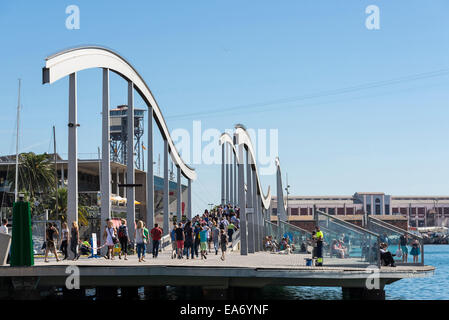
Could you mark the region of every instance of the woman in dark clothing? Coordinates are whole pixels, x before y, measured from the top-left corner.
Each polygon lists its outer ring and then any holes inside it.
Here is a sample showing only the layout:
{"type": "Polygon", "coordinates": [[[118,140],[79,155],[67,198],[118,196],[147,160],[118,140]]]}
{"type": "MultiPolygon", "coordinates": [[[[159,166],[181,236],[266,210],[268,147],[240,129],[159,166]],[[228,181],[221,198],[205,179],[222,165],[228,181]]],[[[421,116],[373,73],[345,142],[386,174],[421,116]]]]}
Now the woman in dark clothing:
{"type": "Polygon", "coordinates": [[[49,251],[53,252],[56,258],[56,261],[60,261],[58,257],[55,245],[55,238],[58,238],[58,232],[54,226],[53,227],[52,223],[48,223],[48,227],[46,231],[46,241],[45,258],[44,262],[49,262],[48,259],[48,253],[49,251]]]}
{"type": "Polygon", "coordinates": [[[121,219],[121,226],[119,226],[118,231],[118,238],[121,246],[121,250],[119,254],[119,259],[121,259],[122,252],[124,255],[124,260],[128,260],[127,255],[127,251],[128,243],[129,239],[128,228],[126,224],[126,220],[125,219],[121,219]]]}
{"type": "Polygon", "coordinates": [[[74,257],[73,260],[78,260],[80,256],[78,249],[78,246],[80,242],[79,235],[79,230],[78,225],[76,221],[73,221],[72,224],[71,231],[70,244],[70,248],[73,253],[74,253],[74,257]]]}

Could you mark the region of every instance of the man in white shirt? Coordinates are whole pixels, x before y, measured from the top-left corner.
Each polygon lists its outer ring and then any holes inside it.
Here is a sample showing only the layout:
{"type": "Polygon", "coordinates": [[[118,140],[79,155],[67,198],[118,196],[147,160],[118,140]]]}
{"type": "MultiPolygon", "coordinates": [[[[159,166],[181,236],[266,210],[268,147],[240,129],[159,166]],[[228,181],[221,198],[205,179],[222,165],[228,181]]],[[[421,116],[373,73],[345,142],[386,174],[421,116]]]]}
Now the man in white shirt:
{"type": "Polygon", "coordinates": [[[3,233],[8,234],[8,226],[7,228],[8,221],[7,219],[3,219],[2,221],[2,225],[0,227],[0,233],[3,233]]]}

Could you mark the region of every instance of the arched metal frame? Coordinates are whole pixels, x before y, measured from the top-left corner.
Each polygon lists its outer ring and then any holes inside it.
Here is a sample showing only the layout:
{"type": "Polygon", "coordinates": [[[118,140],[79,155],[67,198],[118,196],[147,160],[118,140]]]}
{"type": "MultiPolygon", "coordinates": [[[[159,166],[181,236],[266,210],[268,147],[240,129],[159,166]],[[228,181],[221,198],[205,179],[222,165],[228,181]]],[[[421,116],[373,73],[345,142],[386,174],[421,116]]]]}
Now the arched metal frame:
{"type": "MultiPolygon", "coordinates": [[[[256,159],[253,146],[249,135],[245,128],[241,126],[236,126],[235,134],[237,138],[237,145],[244,144],[245,148],[249,154],[251,159],[251,164],[255,172],[257,184],[258,191],[261,196],[262,205],[264,209],[268,209],[270,205],[271,198],[271,194],[270,185],[268,187],[266,195],[264,195],[260,181],[256,163],[255,159],[256,159]]],[[[238,162],[243,164],[243,159],[238,159],[238,162]]]]}
{"type": "Polygon", "coordinates": [[[47,83],[51,84],[73,73],[84,70],[94,68],[101,68],[108,69],[119,75],[124,79],[133,83],[134,88],[149,107],[153,107],[153,116],[158,126],[163,138],[167,140],[171,156],[174,163],[181,168],[181,172],[187,179],[194,180],[198,177],[194,169],[185,164],[175,147],[164,118],[160,109],[147,84],[131,64],[118,54],[107,48],[97,47],[92,46],[90,47],[82,47],[64,50],[46,58],[46,64],[43,70],[43,84],[47,83]]]}
{"type": "MultiPolygon", "coordinates": [[[[128,122],[133,123],[134,105],[133,88],[137,91],[149,109],[149,131],[148,136],[149,144],[153,147],[152,119],[155,120],[164,141],[164,162],[167,162],[168,153],[182,175],[188,179],[188,215],[191,216],[191,181],[197,178],[195,170],[184,163],[174,144],[161,111],[147,84],[133,66],[121,56],[108,48],[92,46],[68,49],[57,53],[46,58],[46,63],[43,69],[43,84],[51,84],[69,75],[69,183],[68,208],[70,212],[68,217],[69,223],[77,220],[78,203],[77,166],[77,97],[76,86],[77,72],[88,69],[95,68],[103,68],[103,127],[102,131],[103,157],[109,161],[102,161],[102,171],[109,172],[102,180],[102,195],[110,197],[110,183],[109,146],[107,142],[109,138],[109,71],[113,71],[128,82],[128,122]]],[[[147,223],[149,228],[153,226],[154,212],[153,163],[151,154],[151,160],[149,164],[147,180],[148,185],[147,194],[147,223]]],[[[131,187],[127,192],[128,206],[127,218],[131,236],[133,235],[135,215],[134,208],[134,191],[131,187]]],[[[164,234],[168,234],[168,181],[164,185],[164,234]]],[[[105,223],[105,218],[110,217],[110,201],[102,201],[102,231],[105,223]]],[[[131,164],[128,168],[127,183],[134,184],[134,163],[132,152],[131,157],[127,162],[131,164]]],[[[168,171],[168,165],[165,165],[164,171],[168,171]]],[[[180,200],[180,187],[177,191],[180,200]]],[[[132,130],[129,135],[133,139],[132,130]]],[[[132,124],[129,129],[133,130],[132,124]]]]}

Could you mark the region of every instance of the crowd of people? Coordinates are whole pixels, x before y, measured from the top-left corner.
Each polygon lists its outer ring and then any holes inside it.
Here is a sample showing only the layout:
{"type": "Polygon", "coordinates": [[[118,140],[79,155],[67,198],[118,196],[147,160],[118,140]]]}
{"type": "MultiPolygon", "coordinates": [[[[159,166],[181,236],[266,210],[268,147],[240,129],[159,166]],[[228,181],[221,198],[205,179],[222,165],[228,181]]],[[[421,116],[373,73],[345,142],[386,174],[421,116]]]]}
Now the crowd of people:
{"type": "MultiPolygon", "coordinates": [[[[185,219],[179,222],[174,221],[173,226],[169,233],[172,245],[172,258],[183,259],[193,259],[197,258],[206,259],[212,248],[217,256],[221,250],[221,260],[225,260],[225,254],[228,247],[232,248],[233,237],[239,228],[240,221],[239,216],[239,208],[228,205],[220,206],[210,210],[205,210],[203,214],[197,215],[190,220],[185,219]]],[[[131,236],[125,219],[120,220],[121,225],[116,228],[112,220],[108,218],[101,237],[102,243],[97,249],[108,248],[104,258],[114,260],[117,252],[120,259],[128,260],[129,250],[136,251],[139,262],[146,262],[145,257],[147,245],[151,244],[153,258],[157,258],[161,248],[161,242],[164,232],[162,228],[156,223],[150,231],[142,220],[136,221],[136,232],[131,236]]],[[[83,242],[80,238],[78,223],[73,221],[70,231],[65,221],[62,225],[60,234],[54,224],[47,223],[46,236],[43,247],[45,251],[45,262],[48,262],[48,253],[52,251],[57,261],[60,261],[57,250],[58,244],[64,260],[68,258],[68,247],[73,252],[74,256],[73,260],[78,260],[81,254],[89,254],[93,249],[87,238],[83,242]]]]}

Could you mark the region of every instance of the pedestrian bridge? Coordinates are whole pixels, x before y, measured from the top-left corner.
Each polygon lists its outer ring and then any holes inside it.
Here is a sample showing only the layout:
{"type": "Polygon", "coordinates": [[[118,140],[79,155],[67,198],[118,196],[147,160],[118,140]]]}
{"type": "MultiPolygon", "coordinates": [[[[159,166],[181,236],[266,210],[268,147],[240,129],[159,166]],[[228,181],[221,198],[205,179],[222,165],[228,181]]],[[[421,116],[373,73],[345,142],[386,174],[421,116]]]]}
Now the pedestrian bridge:
{"type": "MultiPolygon", "coordinates": [[[[246,128],[242,125],[236,125],[233,134],[223,133],[219,141],[222,152],[221,177],[221,204],[236,206],[240,209],[240,227],[232,244],[233,250],[227,254],[226,260],[222,261],[214,254],[209,254],[206,260],[170,259],[171,252],[166,248],[158,259],[148,258],[146,262],[139,263],[134,255],[128,261],[82,258],[78,261],[44,262],[38,258],[32,267],[0,266],[0,279],[8,289],[37,291],[40,286],[65,286],[67,266],[76,265],[80,270],[81,286],[102,288],[111,287],[135,288],[139,286],[201,286],[206,290],[227,290],[231,288],[259,288],[271,285],[339,286],[348,290],[354,288],[365,290],[367,278],[372,277],[379,279],[379,287],[370,291],[381,297],[385,285],[403,278],[428,276],[433,273],[434,267],[424,265],[424,259],[418,264],[399,265],[395,268],[380,266],[379,249],[380,238],[378,230],[396,235],[401,232],[373,219],[365,229],[315,210],[315,223],[323,229],[325,237],[324,267],[306,266],[306,260],[312,256],[307,251],[311,244],[311,232],[287,223],[286,207],[283,197],[280,160],[276,158],[277,176],[276,188],[278,203],[276,224],[271,222],[271,188],[262,186],[259,176],[254,148],[246,128]],[[271,236],[278,242],[287,236],[296,249],[291,254],[265,252],[263,246],[265,236],[271,236]],[[344,235],[347,255],[343,260],[332,254],[331,243],[344,235]]],[[[192,219],[192,200],[191,195],[192,181],[198,178],[195,170],[186,164],[176,149],[161,110],[145,81],[132,65],[121,56],[109,49],[100,47],[82,47],[62,51],[47,58],[43,73],[43,83],[51,84],[65,77],[69,77],[68,166],[68,222],[78,221],[77,134],[77,73],[87,69],[98,68],[102,70],[103,79],[102,94],[102,149],[101,172],[101,199],[111,199],[109,134],[109,71],[115,72],[128,83],[128,123],[133,124],[134,96],[135,91],[140,95],[148,108],[148,146],[151,151],[147,153],[147,210],[145,218],[148,228],[152,228],[154,224],[154,203],[153,132],[152,119],[154,118],[164,141],[164,218],[163,229],[166,236],[169,230],[168,191],[168,160],[170,156],[177,169],[178,182],[177,199],[177,219],[181,221],[181,177],[188,179],[187,219],[192,219]]],[[[134,155],[129,151],[127,162],[127,222],[130,234],[134,234],[135,210],[134,205],[134,155]]],[[[110,202],[102,200],[101,207],[102,231],[106,219],[111,217],[110,202]]],[[[128,149],[133,150],[133,134],[131,130],[128,134],[128,149]]],[[[169,237],[165,236],[163,248],[169,247],[169,237]]],[[[129,125],[130,130],[135,126],[129,125]]]]}

